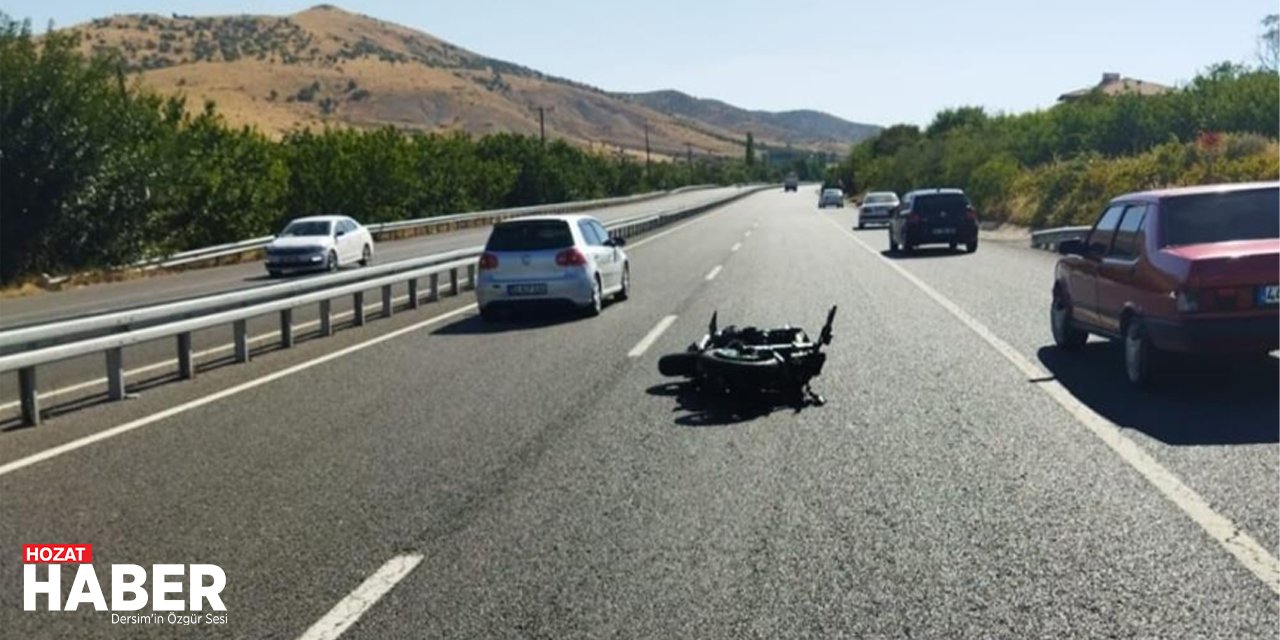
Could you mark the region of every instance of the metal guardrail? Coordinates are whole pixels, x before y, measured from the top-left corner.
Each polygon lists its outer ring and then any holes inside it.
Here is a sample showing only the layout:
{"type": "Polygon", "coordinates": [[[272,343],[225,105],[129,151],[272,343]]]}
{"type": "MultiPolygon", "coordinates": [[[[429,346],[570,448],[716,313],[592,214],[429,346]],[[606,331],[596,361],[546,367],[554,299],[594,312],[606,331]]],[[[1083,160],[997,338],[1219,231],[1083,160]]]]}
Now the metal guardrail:
{"type": "MultiPolygon", "coordinates": [[[[609,198],[452,214],[365,225],[377,239],[381,240],[397,234],[418,235],[409,231],[425,231],[435,227],[467,226],[520,216],[553,213],[567,213],[601,207],[625,205],[696,190],[712,188],[717,185],[694,185],[671,190],[609,198]]],[[[149,270],[178,268],[260,251],[276,237],[272,235],[237,242],[190,250],[169,255],[135,262],[126,268],[149,270]]]]}
{"type": "Polygon", "coordinates": [[[263,247],[275,238],[274,234],[252,239],[180,252],[164,257],[154,258],[133,263],[131,267],[153,268],[170,266],[191,260],[205,258],[230,252],[234,252],[263,247]]]}
{"type": "MultiPolygon", "coordinates": [[[[0,331],[0,355],[16,350],[42,347],[103,332],[134,329],[156,324],[303,293],[439,263],[478,254],[480,246],[377,265],[357,270],[313,277],[298,281],[256,287],[246,290],[218,293],[176,301],[143,306],[76,318],[41,323],[0,331]]],[[[527,207],[515,215],[528,215],[527,207]]],[[[675,210],[665,210],[661,214],[668,214],[675,210]]],[[[616,222],[626,222],[634,218],[616,222]]]]}
{"type": "Polygon", "coordinates": [[[1035,231],[1031,232],[1031,247],[1049,250],[1056,250],[1061,243],[1068,240],[1081,240],[1090,232],[1091,226],[1071,226],[1035,231]]]}
{"type": "MultiPolygon", "coordinates": [[[[424,300],[420,290],[421,278],[428,278],[427,302],[442,297],[441,276],[446,276],[451,296],[463,292],[460,270],[464,270],[467,289],[473,289],[481,246],[362,270],[278,287],[268,287],[112,314],[109,319],[87,318],[78,321],[77,329],[116,327],[121,332],[46,346],[0,356],[0,373],[18,371],[22,422],[27,425],[37,425],[41,421],[36,367],[95,353],[105,353],[109,400],[120,400],[126,397],[122,351],[125,347],[166,338],[175,338],[180,379],[195,378],[192,333],[230,323],[233,327],[234,362],[244,363],[250,359],[247,320],[273,313],[279,313],[281,346],[288,348],[294,345],[293,308],[318,303],[320,335],[329,337],[334,331],[331,300],[350,294],[353,298],[353,325],[360,326],[366,323],[364,296],[368,290],[381,289],[381,316],[391,316],[394,311],[392,285],[407,283],[409,308],[417,308],[424,300]],[[239,300],[240,307],[225,308],[235,304],[222,300],[221,309],[213,305],[216,298],[239,300]],[[137,323],[149,318],[156,324],[140,328],[130,327],[130,319],[137,323]]],[[[611,235],[629,238],[723,205],[772,186],[767,185],[748,188],[726,197],[686,207],[617,221],[606,225],[611,235]]],[[[0,341],[19,345],[24,340],[50,340],[71,335],[65,322],[56,328],[44,325],[0,333],[0,341]]]]}

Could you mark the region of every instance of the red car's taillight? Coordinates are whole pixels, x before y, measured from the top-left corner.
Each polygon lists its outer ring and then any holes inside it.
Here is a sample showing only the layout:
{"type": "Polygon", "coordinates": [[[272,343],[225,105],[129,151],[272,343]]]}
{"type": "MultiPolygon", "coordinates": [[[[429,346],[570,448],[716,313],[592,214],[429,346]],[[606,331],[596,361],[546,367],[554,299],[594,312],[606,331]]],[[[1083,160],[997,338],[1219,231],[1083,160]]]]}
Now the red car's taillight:
{"type": "Polygon", "coordinates": [[[562,267],[579,266],[584,266],[588,263],[586,257],[578,248],[569,248],[558,253],[555,260],[557,265],[562,267]]]}
{"type": "Polygon", "coordinates": [[[1177,310],[1185,313],[1206,312],[1222,312],[1252,309],[1254,305],[1254,288],[1250,286],[1240,287],[1218,287],[1179,291],[1175,296],[1177,310]]]}
{"type": "Polygon", "coordinates": [[[488,270],[492,270],[497,268],[499,263],[497,256],[491,253],[486,252],[481,255],[479,262],[479,268],[481,271],[488,270]]]}
{"type": "Polygon", "coordinates": [[[1221,287],[1200,290],[1201,311],[1223,311],[1246,310],[1252,308],[1254,303],[1253,296],[1254,292],[1253,287],[1221,287]]]}

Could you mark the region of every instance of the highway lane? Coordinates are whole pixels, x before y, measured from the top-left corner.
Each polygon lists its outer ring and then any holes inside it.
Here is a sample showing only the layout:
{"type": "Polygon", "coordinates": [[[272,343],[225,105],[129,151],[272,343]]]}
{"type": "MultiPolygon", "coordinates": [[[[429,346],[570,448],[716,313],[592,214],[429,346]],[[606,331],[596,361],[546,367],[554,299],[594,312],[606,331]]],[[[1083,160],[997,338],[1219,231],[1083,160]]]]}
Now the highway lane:
{"type": "MultiPolygon", "coordinates": [[[[85,315],[116,309],[156,303],[264,285],[274,281],[267,277],[260,260],[247,263],[208,268],[112,283],[105,283],[30,296],[0,300],[0,329],[46,321],[57,318],[85,315]]],[[[380,243],[376,246],[375,262],[383,263],[480,245],[486,240],[488,231],[486,227],[380,243]]],[[[611,221],[658,211],[666,208],[705,202],[735,191],[732,187],[688,191],[642,202],[607,207],[588,212],[604,221],[611,221]]]]}
{"type": "MultiPolygon", "coordinates": [[[[62,296],[80,297],[89,296],[94,302],[115,308],[136,302],[128,292],[119,302],[106,297],[120,292],[112,287],[129,287],[153,301],[165,296],[187,297],[209,286],[222,290],[265,283],[261,264],[256,263],[227,266],[19,299],[0,303],[0,318],[23,318],[22,304],[40,306],[45,298],[63,300],[62,296]]],[[[44,409],[56,412],[105,400],[104,358],[100,355],[92,355],[43,367],[38,371],[44,409]]],[[[173,379],[176,369],[174,343],[166,339],[124,350],[126,380],[131,389],[147,388],[173,379]]],[[[387,262],[482,245],[489,234],[487,228],[423,237],[379,244],[378,261],[387,262]]],[[[594,213],[607,222],[702,203],[735,192],[737,188],[717,188],[683,193],[651,201],[607,208],[594,213]]],[[[220,327],[193,334],[193,345],[204,368],[225,363],[230,354],[230,327],[220,327]]],[[[0,429],[15,425],[19,416],[16,373],[0,374],[0,429]]],[[[273,316],[263,316],[249,321],[250,334],[258,338],[252,345],[259,350],[272,349],[278,343],[279,321],[273,316]]],[[[317,307],[296,309],[294,320],[303,336],[316,330],[317,307]]],[[[345,322],[349,321],[352,300],[345,298],[333,300],[333,310],[345,322]]],[[[366,292],[366,303],[373,315],[380,291],[366,292]]],[[[396,296],[407,296],[406,285],[397,285],[396,296]]]]}
{"type": "MultiPolygon", "coordinates": [[[[1040,364],[1090,407],[1124,429],[1128,435],[1207,495],[1211,502],[1253,533],[1270,549],[1280,549],[1280,520],[1273,510],[1256,507],[1277,503],[1276,478],[1280,477],[1280,406],[1277,402],[1277,389],[1280,385],[1280,363],[1273,357],[1242,361],[1174,360],[1164,387],[1148,391],[1133,390],[1124,378],[1121,352],[1116,344],[1095,337],[1081,355],[1064,354],[1053,347],[1048,318],[1056,253],[1028,249],[1023,242],[985,242],[973,256],[925,246],[915,257],[895,256],[896,262],[945,293],[1030,359],[1040,364]]],[[[887,248],[887,231],[870,229],[854,233],[877,251],[887,248]]],[[[850,211],[831,216],[851,229],[857,216],[850,211]]]]}
{"type": "MultiPolygon", "coordinates": [[[[190,635],[296,637],[394,556],[421,556],[422,561],[348,629],[348,637],[589,637],[864,636],[971,637],[1089,636],[1262,637],[1277,626],[1275,595],[976,335],[812,209],[810,196],[765,192],[634,248],[636,297],[590,321],[539,321],[487,329],[457,300],[440,306],[459,316],[0,477],[1,530],[12,545],[35,539],[93,542],[107,562],[218,562],[228,573],[229,626],[191,629],[112,627],[98,615],[20,614],[14,590],[0,591],[0,625],[22,637],[190,635]],[[721,322],[798,322],[814,329],[832,303],[841,305],[827,374],[816,382],[828,406],[737,418],[665,384],[655,371],[658,354],[683,347],[718,309],[721,322]],[[668,316],[676,317],[641,356],[627,355],[668,316]]],[[[434,308],[204,376],[192,384],[159,388],[134,402],[100,406],[59,418],[46,427],[3,434],[2,461],[189,400],[435,314],[434,308]]],[[[16,554],[0,557],[5,575],[17,576],[16,554]]],[[[1259,511],[1274,515],[1274,496],[1259,511]]]]}

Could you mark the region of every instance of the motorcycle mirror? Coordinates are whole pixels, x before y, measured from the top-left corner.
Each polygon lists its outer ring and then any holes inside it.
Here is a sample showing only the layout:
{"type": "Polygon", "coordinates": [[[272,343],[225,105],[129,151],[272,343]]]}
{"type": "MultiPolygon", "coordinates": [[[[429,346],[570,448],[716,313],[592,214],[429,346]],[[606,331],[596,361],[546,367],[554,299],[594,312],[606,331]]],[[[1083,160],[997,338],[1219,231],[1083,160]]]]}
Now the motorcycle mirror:
{"type": "Polygon", "coordinates": [[[713,315],[710,321],[708,331],[709,334],[714,335],[717,331],[717,318],[718,312],[713,312],[713,315]]]}
{"type": "Polygon", "coordinates": [[[832,332],[834,318],[838,307],[834,305],[829,312],[824,326],[821,333],[820,344],[829,345],[833,337],[832,332]]]}

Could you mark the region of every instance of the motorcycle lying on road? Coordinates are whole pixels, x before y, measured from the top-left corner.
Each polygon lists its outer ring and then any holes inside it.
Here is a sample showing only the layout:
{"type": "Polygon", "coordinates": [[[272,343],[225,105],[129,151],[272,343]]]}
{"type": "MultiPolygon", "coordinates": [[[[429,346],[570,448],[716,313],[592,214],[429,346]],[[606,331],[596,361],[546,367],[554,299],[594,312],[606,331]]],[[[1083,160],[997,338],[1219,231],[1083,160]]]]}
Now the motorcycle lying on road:
{"type": "Polygon", "coordinates": [[[816,405],[824,405],[826,400],[812,390],[810,382],[821,373],[827,355],[821,349],[832,341],[832,328],[837,306],[830,309],[818,340],[814,341],[801,328],[788,325],[772,328],[743,327],[729,326],[723,329],[717,329],[717,314],[713,313],[707,334],[683,352],[664,355],[659,360],[659,371],[664,376],[689,378],[701,392],[724,395],[742,400],[759,399],[762,394],[781,394],[800,406],[809,400],[816,405]]]}

